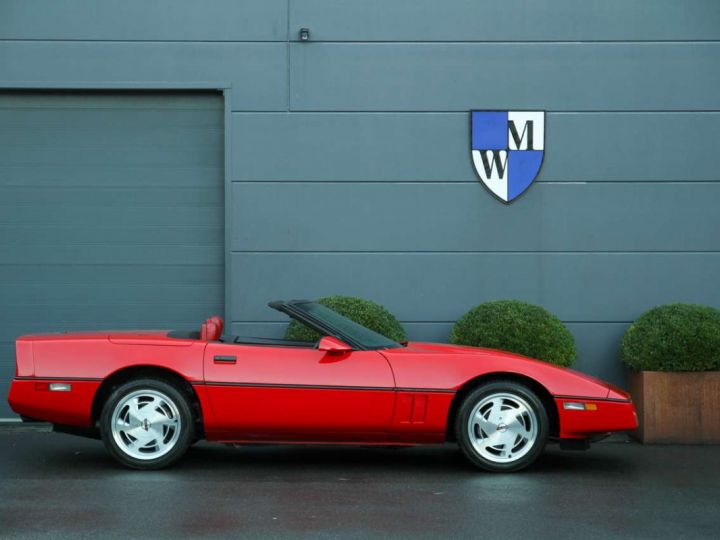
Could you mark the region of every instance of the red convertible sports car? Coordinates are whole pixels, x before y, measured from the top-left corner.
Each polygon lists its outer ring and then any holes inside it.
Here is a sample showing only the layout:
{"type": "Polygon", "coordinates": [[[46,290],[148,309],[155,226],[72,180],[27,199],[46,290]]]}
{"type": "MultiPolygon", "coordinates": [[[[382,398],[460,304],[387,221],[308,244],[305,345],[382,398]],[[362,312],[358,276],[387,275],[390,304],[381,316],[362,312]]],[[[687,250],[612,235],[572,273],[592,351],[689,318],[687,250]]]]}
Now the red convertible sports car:
{"type": "Polygon", "coordinates": [[[50,421],[58,431],[102,438],[108,451],[121,463],[137,469],[157,469],[175,462],[198,439],[227,443],[286,443],[412,445],[456,441],[467,458],[478,467],[492,471],[518,471],[537,459],[548,440],[558,441],[563,448],[588,448],[589,442],[610,432],[637,428],[637,416],[628,394],[619,388],[574,371],[505,352],[470,347],[439,344],[394,342],[312,301],[276,302],[268,304],[323,335],[316,343],[224,335],[222,318],[214,317],[206,321],[199,332],[170,331],[66,333],[19,337],[16,346],[16,374],[9,393],[9,405],[26,420],[50,421]]]}

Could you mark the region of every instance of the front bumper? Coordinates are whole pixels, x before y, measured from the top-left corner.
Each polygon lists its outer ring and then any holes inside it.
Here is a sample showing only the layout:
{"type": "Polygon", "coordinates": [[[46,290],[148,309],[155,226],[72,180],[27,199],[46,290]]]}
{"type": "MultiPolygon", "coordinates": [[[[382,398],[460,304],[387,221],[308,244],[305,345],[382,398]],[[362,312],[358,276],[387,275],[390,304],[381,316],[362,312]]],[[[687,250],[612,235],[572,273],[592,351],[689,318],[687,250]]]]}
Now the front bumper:
{"type": "Polygon", "coordinates": [[[632,430],[638,428],[638,418],[633,403],[628,399],[593,399],[578,397],[555,397],[559,420],[559,439],[573,439],[586,438],[594,435],[622,431],[632,430]],[[564,408],[566,403],[583,403],[591,405],[587,409],[581,410],[564,408]]]}

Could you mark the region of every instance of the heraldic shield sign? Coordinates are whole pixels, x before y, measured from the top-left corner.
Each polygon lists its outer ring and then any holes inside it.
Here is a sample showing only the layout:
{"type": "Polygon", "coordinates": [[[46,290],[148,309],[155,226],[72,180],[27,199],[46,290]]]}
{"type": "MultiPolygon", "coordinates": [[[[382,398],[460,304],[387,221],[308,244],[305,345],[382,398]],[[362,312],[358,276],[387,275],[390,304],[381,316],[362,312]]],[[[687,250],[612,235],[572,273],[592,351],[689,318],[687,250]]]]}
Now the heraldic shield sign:
{"type": "Polygon", "coordinates": [[[485,186],[501,201],[509,203],[526,191],[535,179],[541,167],[544,154],[544,111],[471,111],[471,147],[472,159],[476,173],[485,186]]]}

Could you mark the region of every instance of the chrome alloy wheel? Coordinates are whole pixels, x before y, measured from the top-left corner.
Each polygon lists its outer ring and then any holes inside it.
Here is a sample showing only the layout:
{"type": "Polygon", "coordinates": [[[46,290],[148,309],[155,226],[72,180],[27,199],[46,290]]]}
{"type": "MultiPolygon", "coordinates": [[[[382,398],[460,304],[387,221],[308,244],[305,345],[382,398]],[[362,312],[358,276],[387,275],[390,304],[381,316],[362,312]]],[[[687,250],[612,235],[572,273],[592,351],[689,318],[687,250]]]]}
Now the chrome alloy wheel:
{"type": "Polygon", "coordinates": [[[508,393],[496,393],[485,396],[473,409],[468,419],[468,432],[471,445],[480,456],[493,463],[511,463],[525,456],[533,447],[538,435],[538,419],[533,409],[526,400],[516,395],[508,393]]]}
{"type": "Polygon", "coordinates": [[[119,449],[127,455],[140,460],[149,460],[156,459],[170,452],[177,442],[182,426],[180,414],[176,405],[169,397],[159,391],[147,389],[132,392],[122,398],[114,409],[111,420],[112,435],[119,449]]]}

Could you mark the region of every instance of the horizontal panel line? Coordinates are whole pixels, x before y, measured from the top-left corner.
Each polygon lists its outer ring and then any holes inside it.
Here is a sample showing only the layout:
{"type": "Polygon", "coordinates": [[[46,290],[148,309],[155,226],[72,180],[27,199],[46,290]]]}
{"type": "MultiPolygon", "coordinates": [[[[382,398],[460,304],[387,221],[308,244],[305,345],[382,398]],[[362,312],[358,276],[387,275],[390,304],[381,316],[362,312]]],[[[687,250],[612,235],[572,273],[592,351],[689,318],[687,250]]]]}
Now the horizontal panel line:
{"type": "Polygon", "coordinates": [[[719,254],[720,250],[650,250],[642,251],[638,250],[630,251],[619,250],[595,251],[578,251],[538,250],[531,251],[521,250],[509,250],[505,251],[495,250],[489,250],[485,251],[475,250],[460,251],[456,250],[434,250],[430,251],[414,250],[320,250],[231,250],[232,254],[335,254],[339,255],[348,254],[396,254],[400,255],[411,254],[459,254],[463,255],[472,254],[559,254],[596,254],[600,255],[607,254],[639,255],[654,254],[719,254]]]}
{"type": "MultiPolygon", "coordinates": [[[[143,210],[171,210],[176,211],[180,210],[199,211],[218,211],[225,206],[222,204],[215,204],[202,206],[198,205],[167,205],[163,206],[135,204],[130,210],[127,204],[122,203],[113,205],[105,204],[98,204],[97,200],[94,204],[63,204],[59,205],[57,201],[48,201],[46,202],[16,204],[0,204],[0,208],[5,207],[15,209],[55,208],[59,207],[66,211],[72,209],[85,212],[90,209],[95,210],[102,210],[106,212],[120,211],[124,214],[132,211],[139,213],[143,210]]],[[[33,221],[26,224],[31,225],[55,225],[55,222],[43,222],[33,221]]],[[[22,224],[15,221],[10,222],[0,222],[0,225],[17,225],[22,224]]],[[[80,224],[87,216],[80,216],[80,224]]],[[[153,217],[158,214],[149,214],[153,217]]]]}
{"type": "MultiPolygon", "coordinates": [[[[379,110],[337,109],[333,110],[321,109],[294,109],[288,110],[273,109],[269,110],[237,109],[230,110],[232,114],[266,114],[289,115],[316,114],[374,114],[378,115],[385,114],[449,114],[453,115],[466,114],[471,110],[467,109],[423,110],[379,110]]],[[[549,110],[544,111],[549,115],[600,114],[703,114],[719,114],[720,110],[716,109],[645,109],[641,110],[625,109],[614,109],[600,110],[596,109],[578,110],[549,110]]]]}
{"type": "Polygon", "coordinates": [[[100,189],[109,191],[127,188],[129,190],[135,190],[141,193],[148,189],[162,191],[180,189],[195,190],[222,191],[222,185],[207,187],[207,183],[200,185],[183,185],[173,184],[169,182],[164,184],[151,184],[141,181],[135,181],[135,183],[117,184],[99,184],[95,181],[89,180],[83,184],[65,183],[64,180],[53,181],[18,183],[5,183],[4,179],[0,179],[0,189],[53,190],[87,190],[96,191],[100,189]]]}
{"type": "MultiPolygon", "coordinates": [[[[165,268],[188,267],[205,267],[209,269],[220,269],[224,268],[224,264],[220,263],[216,264],[210,264],[174,263],[70,263],[54,262],[47,260],[41,264],[45,267],[103,267],[107,268],[122,267],[145,268],[165,268]]],[[[37,268],[39,263],[10,263],[0,262],[0,268],[7,267],[24,267],[37,268]]]]}
{"type": "Polygon", "coordinates": [[[181,43],[238,44],[248,43],[255,44],[279,44],[283,43],[300,44],[305,47],[315,44],[327,44],[350,45],[358,44],[377,45],[412,44],[428,45],[439,44],[479,45],[512,44],[528,45],[537,44],[568,44],[572,45],[593,44],[689,44],[706,43],[711,44],[720,42],[720,40],[712,39],[611,39],[577,40],[437,40],[325,40],[312,39],[308,42],[302,42],[296,39],[289,40],[285,39],[231,40],[203,39],[105,39],[83,38],[62,38],[58,39],[42,38],[1,38],[0,42],[6,42],[15,43],[19,42],[50,43],[105,43],[109,44],[118,43],[181,43]]]}
{"type": "Polygon", "coordinates": [[[193,92],[197,91],[222,93],[223,90],[231,87],[231,83],[227,81],[186,80],[181,83],[162,81],[149,82],[127,81],[80,81],[70,85],[66,82],[54,80],[7,80],[2,82],[2,88],[9,90],[25,90],[45,92],[51,90],[69,90],[85,92],[114,92],[136,90],[149,91],[155,93],[166,91],[174,93],[193,92]]]}
{"type": "MultiPolygon", "coordinates": [[[[177,230],[188,230],[206,232],[214,231],[215,232],[221,232],[223,228],[221,225],[206,225],[183,225],[179,226],[159,225],[139,225],[135,226],[111,225],[99,225],[93,224],[93,231],[100,230],[104,232],[109,231],[135,232],[164,230],[163,231],[179,229],[177,230]]],[[[63,229],[82,228],[87,229],[87,224],[78,224],[74,225],[70,224],[51,223],[47,224],[37,223],[25,223],[12,222],[1,224],[5,226],[26,229],[31,229],[42,228],[50,226],[56,229],[63,229]]]]}
{"type": "Polygon", "coordinates": [[[481,40],[371,40],[326,40],[312,39],[308,42],[302,42],[296,39],[291,39],[290,44],[301,44],[308,47],[313,44],[364,45],[389,45],[416,44],[423,45],[446,44],[471,45],[494,45],[498,44],[505,45],[511,45],[518,44],[522,45],[551,44],[567,44],[572,45],[595,44],[607,45],[622,44],[701,44],[706,43],[711,44],[720,43],[719,39],[612,39],[578,40],[490,40],[485,39],[481,40]]]}
{"type": "MultiPolygon", "coordinates": [[[[127,112],[136,111],[140,112],[153,111],[157,112],[178,111],[210,111],[217,114],[219,118],[223,111],[223,107],[192,107],[164,106],[160,103],[153,106],[94,106],[89,104],[79,105],[72,105],[58,101],[56,104],[35,104],[31,105],[25,102],[21,105],[0,105],[0,111],[91,111],[89,110],[127,112]]],[[[115,126],[122,130],[136,130],[143,128],[161,129],[169,132],[171,128],[191,128],[204,131],[222,131],[222,127],[216,124],[196,123],[182,123],[178,125],[166,122],[161,125],[146,125],[140,124],[115,126]]],[[[92,99],[103,94],[121,94],[126,97],[133,92],[117,92],[113,91],[73,89],[77,95],[92,99]]],[[[64,129],[71,131],[92,129],[91,127],[58,125],[51,123],[43,127],[59,130],[64,129]]],[[[148,89],[144,94],[141,90],[141,95],[134,99],[141,99],[151,93],[156,93],[160,96],[169,94],[169,92],[156,92],[148,89]]],[[[18,94],[17,90],[8,90],[0,85],[0,96],[7,93],[18,94]]],[[[18,125],[35,127],[43,123],[18,123],[18,125]]],[[[50,93],[57,93],[57,89],[48,89],[47,91],[41,90],[39,94],[50,93]]],[[[15,123],[4,123],[3,129],[6,129],[15,123]]],[[[200,95],[214,95],[215,93],[201,92],[200,95]]],[[[36,97],[32,99],[42,99],[36,97]]]]}
{"type": "MultiPolygon", "coordinates": [[[[143,184],[141,189],[137,186],[123,185],[119,185],[115,186],[103,184],[99,184],[91,189],[94,192],[113,192],[117,191],[131,193],[146,194],[151,191],[166,192],[168,188],[167,186],[159,187],[151,187],[143,184]]],[[[218,183],[218,186],[211,184],[208,180],[207,185],[189,186],[186,185],[172,186],[172,191],[198,191],[205,192],[219,196],[219,191],[222,186],[216,181],[220,179],[213,179],[213,182],[218,183]]],[[[72,187],[64,184],[57,185],[43,186],[44,191],[50,190],[63,192],[71,190],[87,192],[87,186],[72,187]]],[[[15,189],[17,188],[34,189],[35,186],[20,185],[16,186],[9,186],[5,184],[0,184],[0,189],[11,188],[15,189]]]]}
{"type": "MultiPolygon", "coordinates": [[[[21,288],[26,288],[30,287],[34,291],[41,291],[46,288],[51,287],[63,287],[72,288],[74,292],[98,289],[106,290],[110,287],[137,288],[153,288],[153,292],[163,291],[167,292],[185,289],[196,292],[201,292],[209,297],[213,296],[224,289],[224,284],[221,282],[216,282],[212,284],[198,285],[194,285],[191,283],[153,282],[94,282],[90,284],[83,282],[42,281],[42,285],[38,285],[36,281],[18,281],[6,280],[3,285],[11,285],[14,289],[21,288]]],[[[30,305],[24,302],[17,305],[30,305]]],[[[60,303],[55,305],[65,305],[64,303],[60,303]]]]}
{"type": "MultiPolygon", "coordinates": [[[[629,324],[635,321],[613,321],[601,320],[597,321],[585,320],[561,320],[565,324],[629,324]]],[[[402,324],[456,324],[456,320],[445,321],[427,320],[398,320],[402,324]]],[[[265,321],[261,320],[245,321],[233,320],[228,324],[263,324],[286,325],[288,321],[265,321]]]]}
{"type": "Polygon", "coordinates": [[[0,43],[5,42],[15,43],[19,42],[50,43],[105,43],[109,44],[118,43],[181,43],[179,44],[188,43],[192,44],[197,43],[226,44],[261,43],[276,44],[287,43],[287,39],[269,40],[220,40],[198,39],[171,39],[167,40],[149,39],[100,39],[66,38],[58,39],[36,38],[1,38],[0,43]]]}
{"type": "Polygon", "coordinates": [[[80,283],[76,282],[59,282],[55,281],[49,282],[44,280],[40,283],[33,281],[25,283],[23,282],[3,281],[3,285],[11,284],[14,287],[31,286],[40,289],[47,286],[66,285],[79,286],[83,289],[88,289],[101,288],[104,290],[111,286],[116,285],[124,287],[152,287],[160,289],[165,289],[170,288],[175,289],[180,288],[184,289],[186,288],[198,291],[209,289],[217,289],[225,285],[221,282],[183,283],[176,283],[164,281],[160,282],[114,282],[110,283],[106,282],[90,282],[84,281],[80,283]]]}
{"type": "Polygon", "coordinates": [[[216,300],[209,298],[203,302],[176,302],[162,301],[140,302],[122,302],[118,301],[96,302],[66,302],[62,301],[53,303],[51,302],[33,302],[11,303],[4,304],[4,307],[37,307],[41,306],[58,308],[65,307],[88,306],[97,306],[101,307],[106,306],[171,306],[175,307],[180,306],[206,306],[210,304],[215,305],[217,304],[216,300]]]}
{"type": "Polygon", "coordinates": [[[83,164],[75,165],[69,164],[47,165],[14,165],[0,164],[0,170],[7,169],[25,169],[29,167],[36,168],[74,167],[82,170],[97,169],[101,172],[108,168],[117,169],[128,169],[139,170],[146,169],[153,170],[159,168],[165,169],[169,172],[178,171],[223,171],[223,165],[214,166],[210,165],[182,166],[168,165],[167,166],[155,165],[116,165],[104,164],[83,164]]]}
{"type": "Polygon", "coordinates": [[[90,145],[70,144],[66,146],[43,145],[35,143],[14,143],[3,146],[4,148],[17,149],[34,149],[56,151],[66,151],[70,149],[89,150],[99,150],[117,151],[130,149],[134,150],[138,149],[154,151],[158,149],[206,149],[215,149],[219,146],[215,144],[192,143],[182,144],[170,144],[166,143],[158,144],[153,144],[153,149],[148,149],[149,143],[125,144],[99,143],[95,145],[90,145]]]}
{"type": "MultiPolygon", "coordinates": [[[[148,243],[133,241],[127,241],[123,242],[117,241],[100,241],[96,242],[82,242],[62,243],[62,250],[70,247],[91,246],[99,246],[116,248],[120,246],[127,248],[138,247],[193,248],[218,248],[223,247],[224,243],[220,242],[211,243],[205,242],[194,244],[183,244],[162,242],[148,243]]],[[[58,247],[56,242],[50,243],[32,242],[25,240],[21,243],[24,247],[30,245],[34,248],[47,247],[58,247]]],[[[15,243],[4,242],[0,239],[0,245],[13,246],[20,245],[15,243]]]]}
{"type": "MultiPolygon", "coordinates": [[[[418,180],[330,180],[326,181],[320,180],[230,180],[234,184],[304,184],[337,185],[366,184],[372,185],[403,184],[412,184],[421,186],[436,185],[451,185],[464,184],[481,185],[478,180],[430,180],[426,181],[418,180]]],[[[553,185],[619,184],[676,184],[680,185],[697,184],[713,184],[720,183],[720,179],[716,180],[537,180],[533,183],[540,185],[544,184],[553,185]]]]}
{"type": "MultiPolygon", "coordinates": [[[[88,211],[88,209],[99,210],[103,210],[104,212],[119,211],[123,212],[123,215],[131,211],[139,213],[143,210],[187,210],[196,212],[201,211],[217,211],[223,208],[224,204],[215,204],[202,206],[189,204],[185,205],[144,205],[136,204],[130,210],[127,205],[122,203],[114,205],[102,205],[95,202],[95,204],[66,204],[58,205],[57,202],[48,201],[42,203],[4,204],[0,204],[0,208],[7,207],[16,209],[39,208],[47,207],[56,208],[60,208],[66,211],[72,209],[80,211],[88,211]]],[[[28,223],[40,225],[44,224],[54,225],[54,222],[40,222],[35,221],[28,223]]],[[[10,222],[0,222],[0,225],[14,225],[19,224],[15,221],[10,222]]],[[[78,216],[81,220],[86,218],[86,216],[78,216]]],[[[152,216],[159,214],[149,214],[152,216]]]]}
{"type": "Polygon", "coordinates": [[[32,163],[34,164],[10,165],[0,165],[0,169],[47,169],[62,168],[66,167],[70,168],[83,170],[88,169],[101,169],[100,173],[105,169],[141,169],[154,170],[159,169],[171,172],[177,170],[185,170],[189,171],[198,170],[204,170],[223,171],[223,165],[205,165],[177,167],[170,165],[149,165],[145,164],[131,165],[93,164],[68,164],[58,163],[42,164],[32,163]]]}

